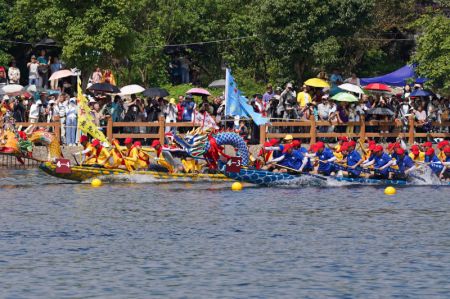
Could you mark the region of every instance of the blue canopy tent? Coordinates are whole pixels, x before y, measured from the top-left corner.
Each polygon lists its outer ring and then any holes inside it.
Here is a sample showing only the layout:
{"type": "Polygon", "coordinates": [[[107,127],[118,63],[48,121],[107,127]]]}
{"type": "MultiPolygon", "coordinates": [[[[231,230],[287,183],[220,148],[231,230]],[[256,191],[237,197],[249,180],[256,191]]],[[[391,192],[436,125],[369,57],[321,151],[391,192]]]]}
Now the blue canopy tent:
{"type": "Polygon", "coordinates": [[[376,77],[370,78],[360,78],[361,85],[367,85],[371,83],[381,83],[392,86],[404,86],[407,84],[407,80],[411,78],[416,78],[415,69],[415,65],[407,65],[391,73],[384,75],[376,77]]]}

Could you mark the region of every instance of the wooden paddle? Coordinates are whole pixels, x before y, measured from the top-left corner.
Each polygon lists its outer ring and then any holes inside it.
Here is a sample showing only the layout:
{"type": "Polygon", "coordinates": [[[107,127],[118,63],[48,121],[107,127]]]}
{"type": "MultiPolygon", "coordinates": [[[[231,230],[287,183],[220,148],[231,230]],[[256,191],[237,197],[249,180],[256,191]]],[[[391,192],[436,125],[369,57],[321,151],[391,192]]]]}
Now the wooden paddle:
{"type": "Polygon", "coordinates": [[[300,174],[313,177],[326,181],[329,180],[326,177],[319,175],[303,172],[300,171],[289,167],[278,164],[274,164],[275,166],[289,170],[300,174]]]}

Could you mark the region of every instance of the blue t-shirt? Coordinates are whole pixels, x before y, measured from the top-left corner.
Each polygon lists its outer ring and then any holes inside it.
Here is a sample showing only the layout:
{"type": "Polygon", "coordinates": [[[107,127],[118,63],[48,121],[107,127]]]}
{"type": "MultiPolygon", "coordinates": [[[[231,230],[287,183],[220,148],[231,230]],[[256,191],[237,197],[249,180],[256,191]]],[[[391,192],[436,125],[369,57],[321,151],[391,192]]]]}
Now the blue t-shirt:
{"type": "Polygon", "coordinates": [[[426,157],[425,155],[425,162],[428,163],[432,163],[428,165],[430,166],[430,167],[435,174],[440,174],[438,173],[442,172],[443,166],[441,162],[437,156],[435,155],[434,155],[431,157],[427,155],[426,157]]]}
{"type": "MultiPolygon", "coordinates": [[[[392,160],[391,156],[383,152],[384,153],[380,156],[375,155],[374,159],[375,161],[374,166],[377,170],[378,169],[384,166],[392,160]]],[[[387,175],[389,172],[388,168],[386,168],[382,170],[379,170],[380,173],[384,175],[387,175]]]]}
{"type": "MultiPolygon", "coordinates": [[[[353,166],[357,164],[362,158],[360,154],[355,150],[354,150],[348,154],[347,159],[347,165],[349,166],[353,166]]],[[[358,176],[361,174],[361,170],[355,169],[348,169],[348,173],[349,172],[357,176],[358,176]]]]}
{"type": "Polygon", "coordinates": [[[401,158],[397,155],[396,159],[398,167],[399,167],[399,171],[403,173],[408,169],[414,166],[415,164],[413,160],[407,155],[405,154],[406,155],[402,158],[401,158]]]}
{"type": "Polygon", "coordinates": [[[302,165],[303,155],[298,151],[295,150],[291,152],[293,153],[286,153],[284,154],[285,158],[282,160],[280,164],[285,166],[291,168],[298,170],[301,166],[302,165]]]}
{"type": "MultiPolygon", "coordinates": [[[[330,159],[334,157],[334,155],[332,151],[328,148],[324,148],[324,149],[322,152],[322,153],[317,152],[316,155],[321,161],[325,161],[330,159]]],[[[333,163],[327,163],[321,162],[319,161],[319,165],[318,170],[322,172],[329,173],[331,173],[333,170],[333,163]]]]}

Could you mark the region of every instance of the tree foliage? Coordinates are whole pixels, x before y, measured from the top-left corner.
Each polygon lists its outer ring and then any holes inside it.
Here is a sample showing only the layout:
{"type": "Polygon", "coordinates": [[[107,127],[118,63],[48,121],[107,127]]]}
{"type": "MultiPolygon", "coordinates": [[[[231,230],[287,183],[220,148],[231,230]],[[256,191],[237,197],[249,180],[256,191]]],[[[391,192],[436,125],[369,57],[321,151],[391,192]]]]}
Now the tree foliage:
{"type": "MultiPolygon", "coordinates": [[[[121,84],[133,82],[149,86],[162,85],[168,82],[168,64],[173,53],[182,50],[188,52],[196,68],[200,70],[200,81],[204,84],[224,76],[223,65],[230,65],[252,91],[266,82],[282,84],[290,80],[299,83],[323,69],[339,68],[343,72],[357,71],[365,75],[373,75],[392,70],[408,61],[414,42],[396,40],[411,36],[415,32],[408,25],[418,14],[415,8],[419,0],[392,1],[388,0],[332,0],[328,1],[310,0],[295,1],[289,0],[170,0],[43,0],[38,3],[31,0],[4,0],[0,4],[0,39],[37,43],[41,38],[51,37],[61,46],[62,58],[68,65],[80,67],[84,73],[90,72],[95,65],[114,69],[121,84]],[[228,40],[221,42],[210,41],[228,40]]],[[[428,23],[424,21],[417,26],[423,33],[415,59],[421,62],[420,70],[432,79],[436,78],[433,84],[443,84],[448,80],[431,66],[427,71],[424,61],[436,57],[435,53],[428,53],[426,47],[428,23]]],[[[14,54],[14,48],[9,44],[0,42],[0,56],[5,61],[7,56],[1,50],[14,54]]],[[[441,19],[437,27],[441,29],[446,20],[441,19]]],[[[436,51],[445,51],[445,46],[441,45],[436,51]]]]}
{"type": "Polygon", "coordinates": [[[415,22],[415,25],[421,32],[417,41],[417,49],[413,57],[413,61],[418,63],[418,71],[421,75],[430,79],[429,84],[433,87],[440,90],[445,93],[450,93],[450,19],[442,14],[428,14],[423,16],[415,22]]]}

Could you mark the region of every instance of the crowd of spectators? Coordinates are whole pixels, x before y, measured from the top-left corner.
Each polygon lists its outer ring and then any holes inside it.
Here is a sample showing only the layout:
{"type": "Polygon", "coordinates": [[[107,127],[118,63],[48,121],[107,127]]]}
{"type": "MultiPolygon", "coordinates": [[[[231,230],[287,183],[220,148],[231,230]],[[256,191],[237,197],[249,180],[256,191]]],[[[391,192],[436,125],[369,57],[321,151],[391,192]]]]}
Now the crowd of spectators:
{"type": "MultiPolygon", "coordinates": [[[[450,99],[433,95],[426,97],[410,97],[411,90],[422,89],[421,85],[406,85],[399,93],[378,93],[357,95],[360,101],[352,103],[333,101],[330,95],[335,87],[345,82],[360,86],[360,80],[354,73],[345,81],[336,70],[329,76],[324,72],[320,72],[317,77],[329,82],[332,88],[315,88],[305,85],[295,89],[293,84],[287,83],[284,88],[267,85],[266,93],[253,95],[249,100],[255,111],[269,118],[272,122],[281,121],[299,121],[312,119],[330,122],[331,126],[319,126],[318,131],[323,132],[358,133],[359,127],[345,124],[349,122],[359,122],[362,116],[366,120],[383,120],[391,122],[390,126],[368,127],[366,131],[389,132],[396,130],[408,130],[408,119],[412,114],[418,123],[416,131],[427,132],[431,131],[450,132],[448,127],[432,127],[431,122],[449,121],[450,99]],[[369,113],[375,108],[384,108],[392,111],[392,115],[379,115],[369,113]]],[[[224,116],[225,109],[223,96],[211,98],[205,96],[195,99],[190,95],[180,95],[176,98],[157,97],[153,98],[145,98],[134,95],[125,97],[102,94],[87,94],[94,122],[101,130],[105,130],[109,117],[115,122],[154,122],[163,117],[166,122],[192,122],[194,111],[203,114],[207,112],[221,128],[234,129],[247,139],[257,143],[259,139],[259,128],[250,121],[240,121],[224,116]]],[[[32,55],[28,65],[29,73],[28,78],[29,84],[41,87],[35,92],[29,92],[15,96],[1,95],[1,114],[13,117],[16,122],[62,122],[62,143],[74,146],[77,142],[77,116],[78,110],[75,90],[70,80],[48,80],[50,75],[64,67],[58,58],[47,57],[45,51],[41,51],[39,57],[32,55]]],[[[7,70],[0,66],[0,85],[20,83],[21,75],[13,60],[7,70]]],[[[116,85],[112,71],[95,68],[89,78],[89,84],[105,82],[116,85]]],[[[113,129],[126,133],[153,133],[149,127],[125,127],[113,129]]],[[[269,130],[284,133],[307,132],[308,127],[274,127],[269,130]]]]}

